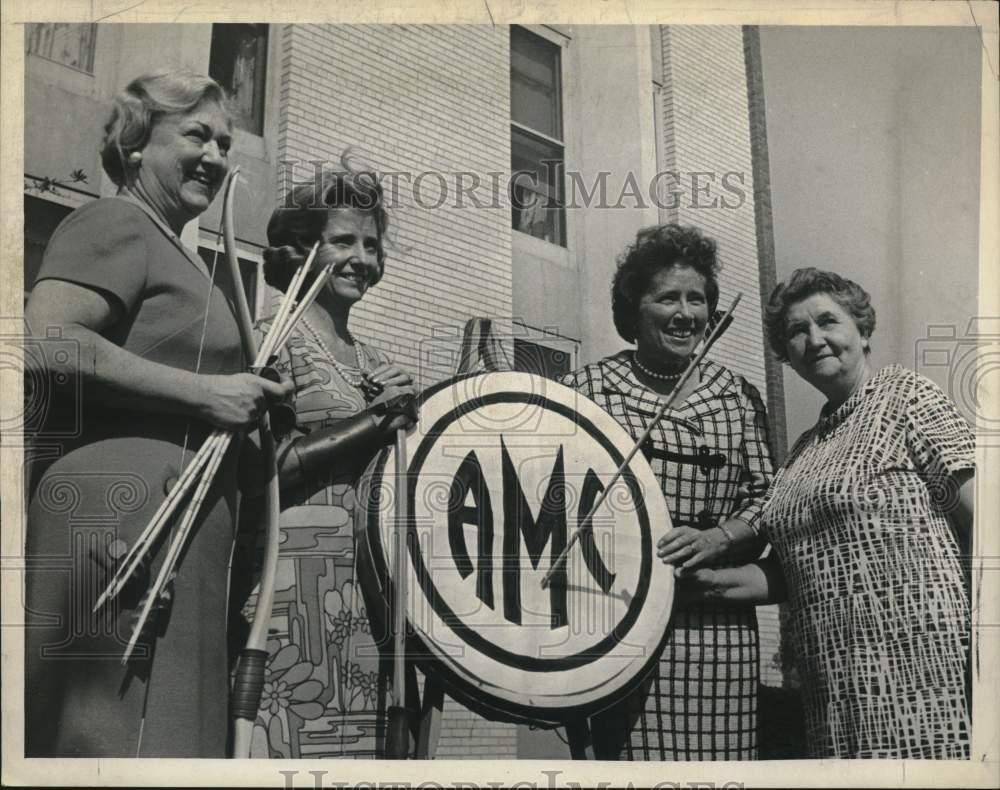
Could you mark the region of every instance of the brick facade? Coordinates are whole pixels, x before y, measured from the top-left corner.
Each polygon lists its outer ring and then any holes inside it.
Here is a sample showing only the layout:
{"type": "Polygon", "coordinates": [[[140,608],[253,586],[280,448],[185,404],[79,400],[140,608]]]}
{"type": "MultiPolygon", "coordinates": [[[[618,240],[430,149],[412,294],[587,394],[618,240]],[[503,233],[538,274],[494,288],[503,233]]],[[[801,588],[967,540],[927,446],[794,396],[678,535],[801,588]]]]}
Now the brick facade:
{"type": "Polygon", "coordinates": [[[311,161],[320,160],[334,167],[347,147],[380,172],[398,172],[385,277],[359,307],[352,319],[352,331],[418,374],[423,387],[441,379],[447,368],[429,368],[420,340],[435,337],[458,337],[467,318],[511,315],[510,221],[508,208],[454,207],[454,173],[507,171],[510,164],[508,31],[506,27],[464,26],[289,25],[281,28],[280,111],[276,177],[278,193],[284,189],[290,168],[279,163],[296,161],[295,181],[311,178],[311,161]],[[448,193],[443,206],[434,208],[442,194],[437,176],[419,176],[428,170],[445,175],[448,193]]]}

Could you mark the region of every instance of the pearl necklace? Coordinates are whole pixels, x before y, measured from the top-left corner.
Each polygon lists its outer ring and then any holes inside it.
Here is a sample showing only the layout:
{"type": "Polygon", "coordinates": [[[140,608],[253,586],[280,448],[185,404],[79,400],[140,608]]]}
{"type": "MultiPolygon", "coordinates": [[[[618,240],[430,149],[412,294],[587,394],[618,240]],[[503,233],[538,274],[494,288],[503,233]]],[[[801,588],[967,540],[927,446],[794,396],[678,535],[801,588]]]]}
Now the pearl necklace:
{"type": "MultiPolygon", "coordinates": [[[[364,380],[363,375],[356,376],[350,373],[347,368],[337,361],[333,354],[323,341],[318,333],[303,316],[302,324],[307,328],[340,376],[350,385],[361,390],[364,380]]],[[[365,367],[361,346],[348,331],[348,337],[354,347],[356,361],[358,370],[363,374],[365,367]]]]}
{"type": "Polygon", "coordinates": [[[667,382],[677,382],[683,374],[683,371],[675,374],[659,374],[652,371],[647,368],[639,361],[637,353],[633,352],[632,356],[634,363],[642,373],[651,378],[667,382]]]}

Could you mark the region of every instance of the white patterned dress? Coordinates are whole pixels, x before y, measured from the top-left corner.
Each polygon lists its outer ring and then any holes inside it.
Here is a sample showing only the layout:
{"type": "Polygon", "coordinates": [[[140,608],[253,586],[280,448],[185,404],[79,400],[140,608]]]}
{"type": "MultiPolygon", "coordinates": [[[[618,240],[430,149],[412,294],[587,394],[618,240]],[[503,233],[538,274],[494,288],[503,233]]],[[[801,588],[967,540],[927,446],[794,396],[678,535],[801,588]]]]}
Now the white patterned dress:
{"type": "MultiPolygon", "coordinates": [[[[757,758],[757,708],[759,673],[759,643],[754,606],[700,604],[675,607],[662,657],[636,692],[590,720],[597,758],[639,760],[738,760],[757,758]]],[[[674,525],[708,529],[732,516],[756,528],[761,502],[771,480],[772,466],[765,407],[755,387],[717,363],[706,361],[701,365],[701,385],[681,404],[665,414],[643,450],[660,483],[674,525]]],[[[641,385],[630,367],[631,352],[621,352],[564,377],[563,382],[591,398],[638,440],[659,407],[660,396],[641,385]]]]}
{"type": "Polygon", "coordinates": [[[761,524],[779,559],[787,582],[791,612],[790,627],[802,679],[809,750],[814,757],[926,758],[969,758],[970,721],[966,690],[969,606],[955,537],[944,514],[957,497],[956,474],[974,469],[974,436],[943,392],[929,380],[895,365],[879,370],[861,389],[798,440],[769,493],[761,524]]]}
{"type": "MultiPolygon", "coordinates": [[[[282,536],[274,605],[269,630],[267,673],[253,739],[252,758],[377,758],[384,755],[387,673],[374,640],[357,574],[353,528],[356,478],[352,473],[338,478],[326,474],[281,492],[282,536]]],[[[299,328],[279,355],[275,368],[293,383],[297,431],[311,431],[331,426],[364,410],[368,404],[359,389],[346,383],[308,329],[299,328]]],[[[361,346],[368,370],[386,362],[387,358],[368,346],[361,346]]]]}

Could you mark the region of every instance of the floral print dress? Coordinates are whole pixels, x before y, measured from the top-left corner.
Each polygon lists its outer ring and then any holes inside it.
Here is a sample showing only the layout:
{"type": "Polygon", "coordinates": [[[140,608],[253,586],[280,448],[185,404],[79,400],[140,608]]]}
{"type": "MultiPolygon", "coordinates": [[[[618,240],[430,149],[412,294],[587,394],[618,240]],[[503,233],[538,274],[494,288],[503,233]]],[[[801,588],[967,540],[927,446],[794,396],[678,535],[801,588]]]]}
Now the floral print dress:
{"type": "MultiPolygon", "coordinates": [[[[253,737],[252,758],[378,758],[383,752],[387,686],[357,577],[353,528],[356,479],[326,475],[282,491],[282,535],[274,605],[270,622],[266,678],[253,737]]],[[[300,328],[290,340],[274,367],[293,382],[297,430],[303,433],[331,426],[364,410],[368,405],[361,391],[344,380],[307,328],[300,328]]],[[[368,370],[388,360],[368,347],[361,346],[368,370]]]]}

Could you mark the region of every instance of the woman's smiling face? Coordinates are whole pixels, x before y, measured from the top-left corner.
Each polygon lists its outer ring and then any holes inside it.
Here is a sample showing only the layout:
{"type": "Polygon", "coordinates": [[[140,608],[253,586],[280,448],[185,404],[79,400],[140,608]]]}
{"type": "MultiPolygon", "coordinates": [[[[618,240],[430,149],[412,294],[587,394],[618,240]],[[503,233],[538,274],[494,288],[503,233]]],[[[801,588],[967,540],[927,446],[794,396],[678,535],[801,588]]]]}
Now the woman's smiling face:
{"type": "Polygon", "coordinates": [[[171,225],[183,224],[204,212],[217,194],[229,169],[228,156],[231,140],[230,118],[216,101],[206,100],[189,112],[164,115],[153,125],[149,141],[142,151],[141,163],[136,180],[153,205],[171,225]]]}
{"type": "Polygon", "coordinates": [[[835,402],[847,397],[867,371],[867,357],[868,339],[862,336],[852,315],[827,293],[815,293],[790,306],[785,319],[785,345],[789,364],[798,375],[835,402]]]}
{"type": "Polygon", "coordinates": [[[380,247],[377,223],[373,214],[352,208],[334,208],[329,210],[327,222],[322,234],[322,243],[318,252],[316,265],[321,266],[334,261],[334,267],[330,276],[328,288],[336,300],[352,304],[360,300],[371,285],[378,280],[380,269],[378,260],[380,247]]]}
{"type": "Polygon", "coordinates": [[[636,342],[640,356],[649,363],[674,368],[681,367],[692,354],[702,338],[709,319],[709,311],[705,278],[694,269],[681,262],[660,270],[652,277],[646,290],[639,303],[636,330],[636,342]]]}

